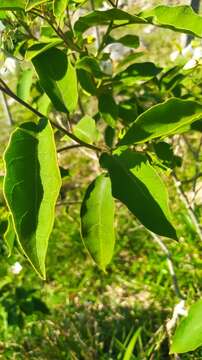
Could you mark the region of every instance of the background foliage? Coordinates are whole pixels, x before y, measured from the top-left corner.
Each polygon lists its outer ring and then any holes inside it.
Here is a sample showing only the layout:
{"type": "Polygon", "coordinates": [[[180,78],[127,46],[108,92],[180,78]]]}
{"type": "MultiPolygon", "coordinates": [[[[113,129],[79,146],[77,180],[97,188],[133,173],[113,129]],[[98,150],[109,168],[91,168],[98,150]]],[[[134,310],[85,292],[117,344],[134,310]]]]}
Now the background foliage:
{"type": "MultiPolygon", "coordinates": [[[[47,260],[47,281],[40,280],[16,248],[8,259],[3,235],[6,225],[6,210],[1,188],[1,216],[0,231],[1,235],[0,250],[1,256],[0,279],[0,355],[2,359],[83,359],[87,360],[100,359],[173,359],[175,355],[169,355],[169,346],[170,338],[168,320],[172,318],[174,306],[185,299],[187,307],[201,297],[202,260],[200,255],[202,239],[200,225],[202,216],[201,209],[201,174],[202,144],[200,132],[191,132],[184,135],[176,135],[166,143],[156,143],[156,151],[150,150],[157,167],[166,170],[165,181],[169,189],[171,211],[174,216],[174,224],[177,229],[179,242],[172,241],[165,239],[163,244],[169,249],[176,272],[177,284],[170,274],[167,254],[156,237],[144,228],[120,203],[116,201],[116,237],[115,252],[112,261],[105,274],[94,265],[83,245],[80,237],[79,222],[80,205],[86,189],[99,170],[96,156],[89,150],[81,148],[77,151],[59,152],[59,162],[62,169],[63,183],[57,204],[54,228],[50,239],[47,260]],[[170,176],[173,165],[175,177],[170,176]],[[173,145],[174,155],[171,149],[173,145]]],[[[111,44],[108,49],[112,62],[106,54],[102,61],[103,69],[111,72],[111,66],[120,66],[125,69],[124,61],[136,58],[139,63],[147,62],[142,75],[138,68],[135,83],[135,90],[128,75],[123,73],[122,81],[129,86],[129,95],[136,100],[136,106],[132,107],[125,101],[119,109],[123,122],[127,125],[131,116],[135,116],[144,110],[170,96],[187,97],[201,102],[201,41],[196,39],[186,48],[186,35],[148,25],[144,30],[137,24],[134,32],[129,26],[130,35],[140,36],[140,45],[137,38],[132,51],[123,45],[111,44]],[[164,76],[160,86],[153,80],[154,76],[163,67],[173,68],[171,72],[164,76]]],[[[21,36],[21,29],[15,28],[15,19],[8,30],[1,32],[2,51],[1,70],[12,89],[25,101],[34,100],[41,112],[46,111],[48,102],[39,85],[33,86],[35,76],[28,66],[14,60],[16,48],[15,39],[21,36]]],[[[75,135],[90,143],[98,139],[98,134],[91,117],[94,116],[97,106],[108,124],[112,126],[117,116],[110,90],[106,97],[101,93],[98,104],[92,95],[95,90],[92,79],[89,75],[82,85],[87,88],[82,97],[82,105],[74,116],[75,135]],[[82,125],[77,124],[82,112],[90,117],[92,133],[84,134],[82,125]]],[[[13,125],[33,118],[32,114],[8,97],[3,97],[1,104],[1,136],[0,150],[2,156],[13,125]]],[[[131,13],[136,13],[147,6],[149,2],[127,3],[131,13]]],[[[130,38],[124,38],[129,29],[118,28],[113,34],[115,39],[122,37],[122,43],[130,41],[130,38]]],[[[180,359],[202,359],[202,351],[200,347],[195,353],[181,354],[180,359]]],[[[88,30],[87,43],[93,49],[97,35],[94,27],[88,30]]],[[[58,149],[71,144],[68,138],[57,136],[58,149]]],[[[102,7],[107,5],[100,1],[94,4],[86,2],[82,7],[83,11],[90,10],[91,6],[102,7]]],[[[113,130],[109,126],[105,132],[106,142],[113,142],[113,130]]],[[[65,124],[65,119],[61,113],[53,113],[58,122],[65,124]]],[[[41,24],[45,36],[50,30],[41,18],[41,24]]],[[[35,50],[34,44],[26,55],[30,60],[35,50]]],[[[74,74],[69,71],[69,83],[73,84],[74,74]]],[[[99,83],[100,69],[93,69],[99,83]]],[[[64,104],[57,102],[58,110],[63,110],[64,104]]],[[[75,107],[71,100],[68,110],[73,111],[75,107]]],[[[1,160],[1,179],[4,174],[3,162],[1,160]]],[[[59,84],[59,89],[63,95],[63,84],[59,84]]],[[[80,64],[80,75],[85,64],[80,64]]],[[[44,66],[47,67],[48,59],[44,59],[44,66]]],[[[163,2],[153,1],[153,6],[163,2]]],[[[61,10],[56,6],[56,12],[61,10]]],[[[47,92],[53,89],[48,87],[47,92]]]]}

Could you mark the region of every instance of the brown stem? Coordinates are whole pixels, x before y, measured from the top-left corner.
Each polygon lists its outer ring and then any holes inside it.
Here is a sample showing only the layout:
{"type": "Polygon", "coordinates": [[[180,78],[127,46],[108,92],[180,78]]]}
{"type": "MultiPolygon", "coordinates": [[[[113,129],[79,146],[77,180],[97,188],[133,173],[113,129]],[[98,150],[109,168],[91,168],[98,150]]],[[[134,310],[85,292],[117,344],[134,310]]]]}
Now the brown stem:
{"type": "MultiPolygon", "coordinates": [[[[25,107],[37,116],[41,118],[44,118],[44,115],[20,98],[15,94],[12,91],[2,79],[0,79],[0,83],[3,85],[0,85],[0,90],[2,91],[11,97],[16,101],[25,107]]],[[[98,147],[87,143],[81,140],[76,136],[72,133],[67,130],[58,124],[50,120],[50,123],[59,130],[66,134],[67,135],[73,140],[77,142],[79,144],[85,147],[95,151],[97,152],[101,152],[103,150],[102,149],[98,147]]]]}
{"type": "Polygon", "coordinates": [[[72,145],[68,145],[61,148],[57,149],[57,152],[60,153],[64,151],[72,149],[77,148],[83,147],[83,145],[79,144],[74,144],[72,145]]]}

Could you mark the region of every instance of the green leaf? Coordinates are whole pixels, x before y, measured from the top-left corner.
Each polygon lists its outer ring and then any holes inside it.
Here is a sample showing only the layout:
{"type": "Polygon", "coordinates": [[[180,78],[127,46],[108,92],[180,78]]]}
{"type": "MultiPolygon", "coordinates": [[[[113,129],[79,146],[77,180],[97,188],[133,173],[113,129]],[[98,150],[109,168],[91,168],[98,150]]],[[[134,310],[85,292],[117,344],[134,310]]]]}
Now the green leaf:
{"type": "Polygon", "coordinates": [[[174,154],[171,144],[164,142],[158,142],[153,144],[154,149],[156,154],[163,164],[168,167],[173,168],[176,166],[181,166],[182,164],[182,159],[178,156],[174,154]]]}
{"type": "Polygon", "coordinates": [[[107,124],[113,128],[114,126],[115,128],[117,117],[118,119],[118,108],[116,103],[111,93],[109,92],[105,92],[100,95],[98,101],[98,107],[102,117],[107,124]]]}
{"type": "Polygon", "coordinates": [[[67,56],[64,52],[56,48],[51,48],[45,52],[33,58],[32,62],[39,77],[41,85],[44,90],[51,100],[56,109],[56,110],[64,112],[71,111],[75,109],[77,102],[78,98],[77,85],[76,72],[70,61],[67,56]]]}
{"type": "Polygon", "coordinates": [[[25,69],[27,70],[23,70],[19,77],[19,78],[17,86],[17,96],[23,100],[26,101],[28,101],[30,94],[31,87],[32,83],[33,72],[32,69],[25,69]]]}
{"type": "Polygon", "coordinates": [[[81,232],[84,244],[97,265],[104,271],[112,258],[115,240],[114,229],[114,209],[115,207],[113,198],[111,192],[111,183],[109,178],[102,174],[95,179],[90,185],[87,190],[81,208],[81,232]]]}
{"type": "Polygon", "coordinates": [[[116,24],[132,24],[147,23],[144,19],[139,16],[135,16],[123,11],[119,9],[113,9],[102,11],[94,11],[89,14],[79,18],[76,22],[74,26],[74,30],[77,32],[83,33],[85,31],[89,28],[93,26],[100,25],[106,25],[113,21],[115,25],[116,24]]]}
{"type": "Polygon", "coordinates": [[[42,93],[44,94],[38,99],[37,104],[37,110],[45,116],[47,116],[50,104],[50,100],[48,96],[47,97],[46,93],[42,93]]]}
{"type": "Polygon", "coordinates": [[[142,224],[150,230],[160,235],[172,238],[177,239],[176,233],[171,223],[171,216],[168,204],[168,196],[166,188],[160,177],[155,170],[150,164],[146,156],[141,154],[126,150],[119,154],[111,155],[107,154],[103,154],[100,159],[101,165],[108,170],[112,184],[112,192],[113,196],[125,204],[132,213],[139,219],[142,224]]]}
{"type": "Polygon", "coordinates": [[[106,145],[111,148],[111,146],[112,148],[114,143],[115,137],[115,129],[109,126],[107,126],[104,133],[104,137],[106,145]]]}
{"type": "Polygon", "coordinates": [[[136,63],[129,66],[128,68],[121,72],[117,74],[114,78],[115,81],[120,81],[124,83],[124,84],[128,86],[132,86],[138,81],[146,81],[150,80],[159,74],[162,70],[163,69],[150,62],[145,62],[141,63],[136,63]]]}
{"type": "Polygon", "coordinates": [[[0,19],[3,20],[7,18],[7,12],[3,10],[0,10],[0,19]]]}
{"type": "Polygon", "coordinates": [[[96,124],[94,119],[87,115],[83,117],[74,128],[74,134],[81,140],[90,144],[91,144],[97,140],[99,135],[98,131],[96,127],[96,124]]]}
{"type": "Polygon", "coordinates": [[[38,6],[39,5],[48,1],[51,1],[49,0],[28,0],[26,5],[26,9],[24,10],[29,11],[33,8],[38,6]]]}
{"type": "Polygon", "coordinates": [[[67,108],[69,112],[73,112],[76,109],[78,101],[78,92],[77,79],[77,75],[75,67],[73,66],[69,57],[68,58],[68,67],[66,75],[63,84],[65,93],[64,96],[64,100],[67,108]]]}
{"type": "Polygon", "coordinates": [[[46,278],[45,269],[45,261],[49,237],[52,230],[54,219],[54,208],[61,184],[61,180],[56,156],[56,152],[52,129],[46,118],[39,120],[38,125],[34,123],[25,123],[15,130],[12,135],[4,156],[6,171],[4,182],[4,193],[7,204],[12,215],[12,218],[19,245],[25,255],[35,270],[42,278],[46,278]]]}
{"type": "Polygon", "coordinates": [[[48,42],[38,42],[38,41],[34,43],[26,50],[25,59],[26,60],[31,60],[38,55],[41,54],[51,48],[61,44],[63,42],[62,40],[55,37],[49,40],[51,41],[48,42]]]}
{"type": "Polygon", "coordinates": [[[8,252],[8,257],[10,257],[12,253],[13,248],[15,239],[16,239],[16,235],[15,230],[13,224],[12,216],[10,214],[8,217],[8,223],[6,231],[4,235],[4,240],[7,246],[8,252]]]}
{"type": "Polygon", "coordinates": [[[171,98],[163,103],[155,105],[146,111],[141,114],[135,121],[126,133],[119,143],[119,145],[122,145],[138,143],[142,143],[155,138],[169,136],[169,135],[179,133],[186,130],[186,127],[192,123],[197,120],[202,119],[202,105],[194,101],[187,100],[183,100],[176,98],[171,98]]]}
{"type": "Polygon", "coordinates": [[[138,111],[137,106],[134,100],[135,99],[131,99],[131,100],[124,101],[120,103],[119,104],[118,109],[119,113],[119,117],[124,121],[122,122],[126,125],[128,125],[131,123],[136,119],[138,115],[138,111]]]}
{"type": "Polygon", "coordinates": [[[170,354],[177,353],[183,353],[193,351],[202,345],[202,300],[198,300],[195,304],[192,305],[186,318],[182,320],[175,333],[172,340],[172,346],[171,344],[170,354]]]}
{"type": "Polygon", "coordinates": [[[123,359],[124,360],[131,360],[131,355],[132,357],[133,351],[134,349],[139,336],[140,336],[140,334],[142,329],[140,326],[135,332],[130,340],[128,345],[127,346],[123,359]]]}
{"type": "Polygon", "coordinates": [[[78,79],[80,84],[83,89],[84,90],[88,93],[92,95],[96,95],[97,91],[96,84],[93,76],[87,71],[82,69],[78,69],[77,72],[78,79]]]}
{"type": "Polygon", "coordinates": [[[56,17],[60,18],[65,12],[66,9],[68,4],[69,0],[53,0],[53,12],[55,16],[56,17]]]}
{"type": "Polygon", "coordinates": [[[109,36],[107,40],[107,44],[117,42],[115,43],[120,43],[125,46],[133,48],[138,48],[140,44],[138,36],[134,35],[127,34],[120,38],[116,39],[110,36],[109,36]]]}
{"type": "Polygon", "coordinates": [[[24,0],[1,0],[0,3],[0,9],[10,10],[14,9],[12,10],[24,9],[25,7],[26,1],[24,0]]]}
{"type": "Polygon", "coordinates": [[[194,35],[198,37],[202,37],[202,17],[197,14],[193,11],[192,7],[184,5],[176,6],[167,6],[161,5],[149,10],[146,10],[140,14],[141,17],[146,19],[149,22],[155,25],[160,26],[171,29],[177,31],[187,33],[194,35]]]}
{"type": "Polygon", "coordinates": [[[103,73],[100,68],[98,61],[94,58],[89,56],[85,56],[83,57],[77,61],[76,66],[77,69],[82,69],[88,72],[97,78],[102,78],[104,74],[103,73]]]}

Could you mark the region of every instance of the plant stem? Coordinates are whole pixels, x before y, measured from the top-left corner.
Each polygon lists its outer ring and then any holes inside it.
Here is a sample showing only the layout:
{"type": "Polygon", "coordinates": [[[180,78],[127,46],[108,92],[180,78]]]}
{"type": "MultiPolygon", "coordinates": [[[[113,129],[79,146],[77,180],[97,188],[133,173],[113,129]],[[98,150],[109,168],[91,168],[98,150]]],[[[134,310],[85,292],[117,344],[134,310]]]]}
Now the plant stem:
{"type": "MultiPolygon", "coordinates": [[[[0,83],[3,85],[0,85],[0,90],[2,91],[11,97],[20,104],[27,108],[29,110],[37,116],[41,118],[44,118],[44,115],[20,98],[15,94],[12,91],[6,84],[2,79],[0,79],[0,83]]],[[[81,140],[76,136],[72,133],[67,130],[58,124],[54,122],[51,120],[49,120],[52,125],[67,135],[73,140],[84,147],[88,148],[97,152],[102,152],[102,149],[98,147],[87,143],[81,140]]]]}
{"type": "Polygon", "coordinates": [[[57,152],[60,153],[64,151],[72,149],[77,148],[83,147],[83,145],[79,144],[74,144],[72,145],[68,145],[61,148],[57,149],[57,152]]]}
{"type": "Polygon", "coordinates": [[[14,122],[13,121],[11,113],[9,107],[5,93],[2,92],[2,104],[4,109],[5,115],[6,116],[8,125],[11,125],[9,126],[13,125],[14,122]]]}
{"type": "Polygon", "coordinates": [[[177,297],[181,300],[185,299],[182,297],[180,290],[178,283],[178,280],[175,272],[171,254],[166,246],[159,236],[158,236],[152,232],[150,232],[151,235],[153,239],[158,245],[165,254],[167,258],[168,269],[170,273],[172,279],[173,285],[174,290],[177,297]]]}
{"type": "Polygon", "coordinates": [[[185,206],[191,219],[200,240],[202,241],[202,231],[199,223],[195,213],[191,206],[190,205],[186,195],[182,187],[180,182],[177,177],[175,173],[173,173],[173,178],[176,189],[179,195],[180,199],[185,206]]]}
{"type": "Polygon", "coordinates": [[[39,14],[36,10],[34,11],[32,10],[29,12],[41,18],[49,24],[58,36],[59,37],[63,40],[67,47],[72,49],[78,52],[81,52],[81,49],[78,47],[72,42],[68,40],[67,39],[62,31],[59,26],[56,27],[51,20],[47,18],[40,13],[39,14]]]}

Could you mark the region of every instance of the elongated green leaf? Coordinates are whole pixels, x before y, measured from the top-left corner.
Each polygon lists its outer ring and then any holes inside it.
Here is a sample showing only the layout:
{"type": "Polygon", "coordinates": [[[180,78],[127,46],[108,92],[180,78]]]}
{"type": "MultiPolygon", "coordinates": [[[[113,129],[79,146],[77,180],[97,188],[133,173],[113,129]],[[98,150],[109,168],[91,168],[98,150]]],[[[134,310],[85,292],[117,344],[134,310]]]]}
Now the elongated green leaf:
{"type": "Polygon", "coordinates": [[[83,69],[78,69],[77,72],[78,79],[81,86],[86,92],[92,95],[96,95],[97,90],[95,80],[93,76],[87,71],[83,69]]]}
{"type": "Polygon", "coordinates": [[[53,104],[57,110],[65,112],[74,110],[76,106],[78,98],[77,85],[76,71],[72,65],[70,60],[64,52],[56,48],[51,48],[45,52],[33,58],[32,62],[33,62],[35,68],[40,80],[41,85],[51,100],[53,104]]]}
{"type": "Polygon", "coordinates": [[[7,12],[3,10],[0,10],[0,20],[6,19],[7,17],[7,12]]]}
{"type": "Polygon", "coordinates": [[[15,230],[13,224],[12,216],[10,215],[9,214],[8,221],[8,225],[6,231],[4,235],[4,240],[7,246],[8,252],[8,256],[10,257],[12,253],[13,248],[15,239],[16,239],[16,235],[15,230]]]}
{"type": "Polygon", "coordinates": [[[139,153],[135,153],[129,150],[127,150],[119,154],[112,155],[104,154],[100,158],[101,165],[108,170],[112,184],[112,193],[114,197],[118,199],[127,206],[130,211],[140,220],[142,224],[150,230],[160,235],[176,239],[176,233],[171,223],[171,217],[168,205],[168,197],[166,188],[163,182],[155,170],[150,164],[146,156],[139,153]]]}
{"type": "Polygon", "coordinates": [[[19,79],[17,86],[17,96],[22,99],[22,100],[27,101],[29,98],[32,82],[33,73],[32,69],[27,69],[21,72],[19,79]]]}
{"type": "Polygon", "coordinates": [[[111,93],[109,92],[105,92],[107,93],[104,93],[99,96],[98,107],[102,117],[107,124],[113,128],[114,126],[115,128],[117,117],[118,119],[118,108],[114,99],[111,93]]]}
{"type": "Polygon", "coordinates": [[[49,237],[51,232],[54,220],[54,208],[61,184],[61,180],[57,160],[52,128],[46,119],[41,119],[38,125],[34,123],[25,123],[15,130],[12,135],[4,156],[6,171],[4,183],[4,193],[12,218],[20,247],[25,255],[39,275],[45,279],[45,261],[49,237]]]}
{"type": "Polygon", "coordinates": [[[112,258],[115,240],[114,229],[114,201],[111,192],[111,183],[109,178],[102,174],[99,176],[91,183],[86,192],[86,194],[82,204],[81,211],[81,232],[84,243],[86,247],[93,259],[100,268],[105,271],[106,266],[108,265],[112,258]]]}
{"type": "Polygon", "coordinates": [[[25,58],[27,60],[31,60],[38,55],[41,54],[51,48],[61,44],[62,42],[62,40],[55,37],[54,36],[51,40],[51,37],[49,42],[38,42],[40,41],[34,42],[31,46],[30,45],[26,51],[25,58]]]}
{"type": "Polygon", "coordinates": [[[23,9],[25,8],[26,0],[1,0],[0,3],[0,9],[10,10],[15,9],[13,10],[19,9],[23,9]]]}
{"type": "Polygon", "coordinates": [[[64,96],[64,100],[67,108],[69,112],[73,112],[76,109],[78,100],[78,94],[77,79],[77,75],[75,67],[72,64],[70,58],[68,58],[68,67],[67,71],[63,84],[65,93],[64,96]]]}
{"type": "Polygon", "coordinates": [[[191,6],[182,5],[178,6],[167,6],[161,5],[152,9],[144,11],[139,15],[144,18],[148,21],[156,25],[168,28],[173,30],[192,34],[198,37],[202,37],[202,17],[194,12],[191,6]]]}
{"type": "Polygon", "coordinates": [[[169,136],[169,135],[179,133],[185,130],[187,126],[196,121],[202,119],[202,105],[194,101],[186,100],[181,100],[177,98],[172,98],[167,101],[163,103],[154,106],[140,115],[135,121],[129,129],[119,144],[122,145],[137,143],[141,143],[155,138],[169,136]]]}
{"type": "Polygon", "coordinates": [[[134,35],[129,34],[125,35],[120,38],[114,38],[110,36],[107,39],[107,44],[112,43],[120,43],[125,46],[133,48],[138,48],[140,44],[139,39],[139,37],[135,35],[134,35]]]}
{"type": "Polygon", "coordinates": [[[202,346],[202,300],[200,300],[191,306],[187,318],[183,319],[177,329],[172,340],[172,346],[171,344],[170,354],[177,353],[183,353],[195,350],[196,349],[200,346],[202,346]]]}
{"type": "Polygon", "coordinates": [[[67,7],[69,0],[53,0],[53,12],[55,16],[55,17],[59,17],[60,18],[65,12],[65,10],[67,7]]]}
{"type": "Polygon", "coordinates": [[[124,85],[131,86],[132,86],[138,81],[147,81],[153,78],[159,74],[162,70],[163,69],[150,62],[145,62],[141,63],[136,63],[129,66],[128,68],[121,72],[117,74],[114,78],[115,81],[120,81],[124,83],[124,85]]]}
{"type": "Polygon", "coordinates": [[[140,326],[135,332],[130,340],[124,355],[123,360],[131,360],[131,359],[133,352],[134,349],[139,336],[140,336],[141,330],[142,330],[140,326]]]}
{"type": "Polygon", "coordinates": [[[88,143],[92,143],[95,142],[98,138],[99,133],[96,127],[96,124],[94,119],[87,115],[83,117],[74,128],[74,134],[80,139],[88,143]]]}
{"type": "Polygon", "coordinates": [[[114,21],[115,25],[117,23],[135,24],[142,23],[147,23],[144,19],[139,16],[135,16],[123,11],[119,9],[113,9],[102,11],[94,11],[87,15],[79,18],[75,24],[74,28],[76,32],[80,32],[82,33],[92,26],[101,25],[105,25],[111,22],[112,21],[114,21]]]}
{"type": "Polygon", "coordinates": [[[47,116],[50,104],[50,100],[48,96],[47,96],[45,92],[38,100],[37,103],[37,110],[46,117],[47,116]]]}
{"type": "Polygon", "coordinates": [[[43,3],[50,1],[51,0],[28,0],[26,6],[26,11],[29,11],[35,7],[43,3]]]}
{"type": "Polygon", "coordinates": [[[88,72],[94,76],[94,77],[98,78],[102,78],[104,74],[103,73],[100,68],[99,64],[96,59],[88,56],[85,56],[83,57],[77,61],[76,66],[77,69],[82,69],[88,72]]]}

